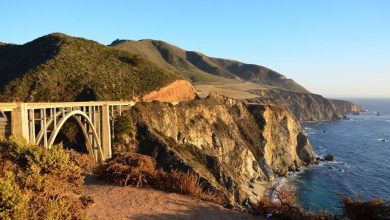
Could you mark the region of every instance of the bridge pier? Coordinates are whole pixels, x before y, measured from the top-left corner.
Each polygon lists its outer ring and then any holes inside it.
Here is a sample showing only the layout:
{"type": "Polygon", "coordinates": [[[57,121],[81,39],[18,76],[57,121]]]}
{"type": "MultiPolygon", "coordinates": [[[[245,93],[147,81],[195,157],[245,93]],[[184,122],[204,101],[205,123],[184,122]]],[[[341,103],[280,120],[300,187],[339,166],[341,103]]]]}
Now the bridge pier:
{"type": "Polygon", "coordinates": [[[112,153],[111,148],[111,136],[110,117],[110,110],[108,105],[103,105],[102,108],[102,120],[101,118],[102,124],[102,129],[101,133],[102,137],[102,143],[101,141],[102,146],[103,156],[105,158],[111,158],[112,155],[110,154],[112,153]]]}
{"type": "Polygon", "coordinates": [[[25,103],[17,103],[17,105],[11,115],[11,132],[13,136],[27,140],[29,140],[29,131],[28,124],[29,126],[28,115],[26,105],[25,103]]]}

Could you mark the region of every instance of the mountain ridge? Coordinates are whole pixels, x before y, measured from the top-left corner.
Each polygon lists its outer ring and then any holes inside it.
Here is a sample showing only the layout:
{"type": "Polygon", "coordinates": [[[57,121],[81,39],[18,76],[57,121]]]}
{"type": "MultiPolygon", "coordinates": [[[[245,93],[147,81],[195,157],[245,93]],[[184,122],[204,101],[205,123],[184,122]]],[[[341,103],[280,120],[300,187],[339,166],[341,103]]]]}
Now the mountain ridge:
{"type": "Polygon", "coordinates": [[[0,46],[0,88],[3,92],[0,96],[1,101],[62,101],[105,100],[121,100],[130,99],[135,95],[142,95],[160,88],[179,78],[175,73],[159,68],[147,60],[124,51],[102,45],[94,41],[70,36],[60,33],[54,33],[41,37],[22,45],[6,45],[0,46]]]}
{"type": "Polygon", "coordinates": [[[233,80],[241,81],[249,81],[268,86],[273,86],[282,89],[300,92],[310,92],[292,80],[277,72],[262,66],[254,64],[248,64],[238,61],[213,57],[210,57],[200,52],[194,51],[189,51],[185,50],[166,42],[157,40],[145,39],[136,41],[132,40],[115,40],[110,46],[145,56],[150,58],[156,63],[160,65],[167,66],[178,71],[183,71],[189,80],[190,80],[194,83],[209,83],[221,78],[213,78],[213,76],[222,77],[233,80]],[[208,75],[210,78],[204,79],[204,75],[208,75]],[[197,74],[201,74],[203,77],[198,77],[197,74]]]}

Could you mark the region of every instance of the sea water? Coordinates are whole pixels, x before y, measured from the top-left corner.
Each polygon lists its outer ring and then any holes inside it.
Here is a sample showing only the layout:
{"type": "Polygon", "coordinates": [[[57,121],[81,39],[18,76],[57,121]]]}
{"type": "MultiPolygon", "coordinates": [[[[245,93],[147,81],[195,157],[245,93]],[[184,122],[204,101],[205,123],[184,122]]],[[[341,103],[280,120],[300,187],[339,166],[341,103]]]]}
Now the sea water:
{"type": "Polygon", "coordinates": [[[341,209],[339,196],[354,196],[359,195],[365,199],[369,199],[379,197],[390,202],[390,99],[357,99],[352,101],[361,105],[368,111],[357,115],[348,115],[349,120],[343,120],[331,122],[302,123],[303,132],[308,136],[311,143],[318,156],[322,157],[327,154],[334,155],[335,160],[331,162],[322,162],[318,165],[309,166],[300,172],[292,174],[286,179],[285,184],[292,186],[296,191],[299,204],[305,209],[314,211],[325,210],[334,213],[339,213],[341,209]]]}

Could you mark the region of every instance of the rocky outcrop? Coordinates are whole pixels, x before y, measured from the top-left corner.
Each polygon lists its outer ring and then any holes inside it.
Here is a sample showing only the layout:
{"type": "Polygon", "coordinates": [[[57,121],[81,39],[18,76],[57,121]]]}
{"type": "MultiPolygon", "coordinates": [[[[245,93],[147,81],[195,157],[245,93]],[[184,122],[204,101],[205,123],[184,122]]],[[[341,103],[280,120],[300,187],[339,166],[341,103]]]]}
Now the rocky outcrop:
{"type": "Polygon", "coordinates": [[[115,151],[134,151],[155,157],[159,165],[165,169],[172,169],[191,170],[198,174],[209,188],[218,191],[223,195],[236,207],[244,207],[249,204],[257,202],[262,196],[265,184],[273,180],[276,175],[285,175],[288,170],[294,170],[303,165],[313,162],[315,158],[311,146],[300,130],[299,124],[286,108],[267,105],[247,105],[242,102],[212,93],[205,99],[198,99],[173,105],[169,103],[154,102],[148,103],[138,103],[118,120],[115,132],[116,136],[115,151]],[[129,125],[125,130],[123,125],[129,125]]]}
{"type": "Polygon", "coordinates": [[[360,105],[356,104],[353,103],[349,101],[341,100],[331,99],[330,101],[341,110],[344,114],[351,113],[358,113],[363,111],[363,109],[360,105]]]}
{"type": "Polygon", "coordinates": [[[162,88],[157,91],[153,91],[147,95],[143,96],[143,100],[147,102],[153,101],[170,102],[187,101],[195,99],[196,95],[196,92],[194,88],[191,83],[185,80],[177,80],[172,83],[162,88]]]}
{"type": "Polygon", "coordinates": [[[284,90],[275,90],[250,90],[250,93],[260,96],[260,98],[256,98],[247,100],[248,103],[272,104],[275,105],[283,105],[289,108],[290,110],[299,121],[327,121],[341,119],[345,118],[344,113],[340,108],[331,101],[325,98],[320,95],[307,93],[300,93],[292,92],[284,90]]]}

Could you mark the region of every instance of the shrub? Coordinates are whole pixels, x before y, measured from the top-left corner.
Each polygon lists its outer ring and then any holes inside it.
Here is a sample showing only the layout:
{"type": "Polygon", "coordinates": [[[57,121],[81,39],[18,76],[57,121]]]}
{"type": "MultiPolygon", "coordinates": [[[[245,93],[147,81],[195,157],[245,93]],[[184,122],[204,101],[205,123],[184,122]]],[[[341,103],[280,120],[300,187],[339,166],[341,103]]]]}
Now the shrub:
{"type": "Polygon", "coordinates": [[[92,155],[88,154],[80,153],[72,149],[67,149],[69,150],[64,150],[68,153],[70,161],[76,165],[81,168],[82,172],[87,173],[92,173],[96,166],[96,163],[92,155]]]}
{"type": "Polygon", "coordinates": [[[13,219],[17,218],[17,211],[23,206],[26,213],[26,219],[73,219],[83,217],[83,207],[79,198],[82,191],[83,178],[81,175],[81,169],[70,161],[69,155],[63,150],[61,146],[54,146],[50,149],[46,149],[39,146],[29,145],[24,142],[13,139],[6,140],[0,140],[0,153],[3,161],[12,164],[12,170],[15,174],[12,178],[8,175],[3,175],[1,180],[2,188],[2,194],[9,196],[11,203],[1,203],[0,209],[4,215],[8,215],[13,219]],[[23,201],[28,202],[25,207],[23,201]]]}
{"type": "Polygon", "coordinates": [[[343,206],[343,217],[346,217],[352,220],[357,220],[374,219],[381,220],[390,219],[390,204],[380,199],[375,199],[367,201],[363,200],[358,196],[354,198],[349,197],[345,197],[341,198],[343,206]]]}
{"type": "Polygon", "coordinates": [[[135,153],[125,153],[116,156],[110,159],[104,164],[100,166],[96,169],[96,173],[101,177],[107,179],[125,186],[129,184],[134,185],[138,187],[147,184],[152,177],[156,175],[156,163],[154,159],[148,156],[135,153]]]}
{"type": "Polygon", "coordinates": [[[17,184],[16,184],[13,173],[8,173],[5,177],[0,179],[0,219],[13,219],[11,218],[21,219],[25,217],[27,206],[27,198],[22,192],[17,184]]]}

